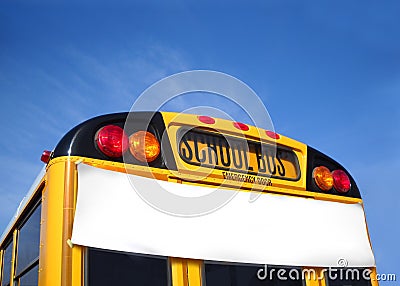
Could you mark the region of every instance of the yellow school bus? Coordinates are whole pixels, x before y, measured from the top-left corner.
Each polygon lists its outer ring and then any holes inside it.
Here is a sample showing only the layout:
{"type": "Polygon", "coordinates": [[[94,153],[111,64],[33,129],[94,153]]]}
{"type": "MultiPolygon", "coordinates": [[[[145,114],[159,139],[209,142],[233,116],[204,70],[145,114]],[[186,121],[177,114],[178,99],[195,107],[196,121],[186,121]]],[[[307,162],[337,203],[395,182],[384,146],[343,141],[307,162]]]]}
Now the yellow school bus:
{"type": "Polygon", "coordinates": [[[0,240],[0,286],[109,285],[222,285],[327,286],[350,285],[356,286],[377,285],[375,263],[366,223],[362,199],[358,187],[348,171],[337,162],[313,148],[277,133],[238,122],[205,116],[164,112],[137,112],[103,115],[86,121],[75,127],[63,137],[53,151],[43,153],[42,159],[47,165],[23,201],[0,240]]]}

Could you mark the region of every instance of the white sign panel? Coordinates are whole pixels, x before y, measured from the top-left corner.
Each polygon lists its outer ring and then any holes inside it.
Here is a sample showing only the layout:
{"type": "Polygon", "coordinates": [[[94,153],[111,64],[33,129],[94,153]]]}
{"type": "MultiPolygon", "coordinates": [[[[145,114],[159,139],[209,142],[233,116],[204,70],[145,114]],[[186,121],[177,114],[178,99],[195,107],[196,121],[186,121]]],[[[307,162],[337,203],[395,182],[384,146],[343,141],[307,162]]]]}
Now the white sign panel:
{"type": "MultiPolygon", "coordinates": [[[[238,191],[236,196],[223,207],[209,214],[195,217],[179,217],[160,212],[142,200],[131,185],[130,180],[137,182],[136,186],[151,186],[152,179],[131,175],[109,171],[96,168],[81,163],[78,167],[78,193],[72,240],[74,244],[112,250],[139,253],[188,258],[221,261],[263,264],[302,266],[336,267],[339,260],[345,259],[350,267],[367,267],[376,265],[368,238],[363,207],[359,204],[346,204],[295,197],[263,194],[255,202],[249,202],[249,193],[238,191]]],[[[191,194],[201,194],[213,192],[217,189],[162,181],[162,187],[171,192],[180,192],[184,190],[191,194]]],[[[236,192],[230,190],[216,190],[219,192],[236,192]]]]}

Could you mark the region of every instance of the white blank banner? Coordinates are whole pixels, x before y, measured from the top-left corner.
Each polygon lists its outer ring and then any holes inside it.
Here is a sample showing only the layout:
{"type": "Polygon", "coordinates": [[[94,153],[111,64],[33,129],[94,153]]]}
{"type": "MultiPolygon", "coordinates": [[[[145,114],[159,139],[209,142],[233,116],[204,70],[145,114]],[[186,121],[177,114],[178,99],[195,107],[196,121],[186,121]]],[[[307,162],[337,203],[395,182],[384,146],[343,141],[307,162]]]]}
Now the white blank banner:
{"type": "MultiPolygon", "coordinates": [[[[73,244],[120,251],[197,259],[246,263],[306,266],[337,267],[338,260],[345,259],[350,267],[367,267],[375,265],[374,259],[368,238],[363,207],[359,204],[345,204],[294,197],[263,194],[255,202],[249,203],[249,193],[239,191],[235,197],[223,207],[207,215],[196,217],[179,217],[166,214],[156,210],[141,199],[132,187],[126,174],[99,169],[81,163],[78,167],[78,194],[72,239],[73,244]]],[[[162,182],[162,187],[173,192],[183,188],[191,194],[202,193],[210,193],[216,189],[166,182],[162,182]]],[[[150,179],[129,174],[130,179],[143,186],[150,185],[150,179]]],[[[226,190],[217,190],[221,192],[234,192],[226,190]]]]}

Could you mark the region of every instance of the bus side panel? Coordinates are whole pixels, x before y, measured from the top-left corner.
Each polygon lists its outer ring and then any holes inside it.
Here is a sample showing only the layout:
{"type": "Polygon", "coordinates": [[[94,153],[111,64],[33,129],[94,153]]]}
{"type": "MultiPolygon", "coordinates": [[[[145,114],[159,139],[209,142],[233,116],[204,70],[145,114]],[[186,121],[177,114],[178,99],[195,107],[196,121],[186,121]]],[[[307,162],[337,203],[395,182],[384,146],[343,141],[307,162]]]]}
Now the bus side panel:
{"type": "Polygon", "coordinates": [[[187,272],[188,272],[186,260],[182,258],[170,257],[169,260],[171,266],[172,284],[174,286],[188,286],[188,279],[187,272]]]}
{"type": "Polygon", "coordinates": [[[317,268],[307,267],[302,269],[305,275],[304,276],[305,285],[308,286],[326,286],[326,282],[324,274],[324,269],[322,268],[317,268]]]}
{"type": "Polygon", "coordinates": [[[74,245],[72,249],[72,274],[71,278],[72,284],[73,286],[77,286],[84,285],[83,267],[84,263],[84,254],[85,248],[81,246],[75,245],[74,245]]]}
{"type": "Polygon", "coordinates": [[[377,278],[377,274],[376,267],[372,268],[371,267],[371,272],[370,276],[371,280],[371,285],[374,286],[379,286],[379,283],[377,278]]]}
{"type": "Polygon", "coordinates": [[[47,172],[47,182],[46,186],[43,190],[42,199],[42,217],[41,236],[39,262],[39,286],[48,286],[61,285],[62,254],[63,246],[62,236],[63,232],[63,214],[65,171],[65,166],[64,162],[59,162],[49,166],[47,172]]]}
{"type": "Polygon", "coordinates": [[[189,285],[192,286],[200,286],[205,284],[206,283],[202,283],[202,279],[203,273],[202,274],[203,266],[203,261],[201,260],[188,259],[187,261],[188,269],[188,275],[189,285]]]}

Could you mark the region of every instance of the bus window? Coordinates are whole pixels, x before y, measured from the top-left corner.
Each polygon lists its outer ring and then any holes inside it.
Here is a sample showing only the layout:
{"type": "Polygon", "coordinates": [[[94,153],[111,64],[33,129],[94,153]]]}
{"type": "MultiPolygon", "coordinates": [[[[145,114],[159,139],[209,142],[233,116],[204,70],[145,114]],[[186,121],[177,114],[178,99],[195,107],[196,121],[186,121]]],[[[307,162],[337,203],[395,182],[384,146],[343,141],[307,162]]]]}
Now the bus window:
{"type": "Polygon", "coordinates": [[[38,264],[36,264],[36,266],[31,269],[22,276],[19,281],[19,286],[29,286],[38,285],[38,264]]]}
{"type": "Polygon", "coordinates": [[[92,248],[88,248],[88,285],[91,286],[128,285],[137,285],[166,286],[171,284],[170,282],[168,266],[168,259],[164,257],[117,252],[100,250],[92,248]]]}
{"type": "Polygon", "coordinates": [[[34,266],[38,261],[39,255],[40,233],[41,207],[40,204],[34,211],[27,221],[23,225],[19,231],[18,240],[17,262],[16,273],[17,277],[21,276],[25,272],[34,266]]]}
{"type": "Polygon", "coordinates": [[[256,286],[260,285],[271,286],[302,286],[303,284],[300,267],[278,267],[250,264],[240,264],[209,262],[205,262],[205,276],[206,286],[232,286],[241,285],[256,286]]]}
{"type": "Polygon", "coordinates": [[[3,262],[2,275],[2,281],[1,285],[4,286],[10,285],[11,264],[12,260],[12,243],[11,241],[7,247],[5,248],[3,256],[4,256],[3,262]]]}

